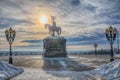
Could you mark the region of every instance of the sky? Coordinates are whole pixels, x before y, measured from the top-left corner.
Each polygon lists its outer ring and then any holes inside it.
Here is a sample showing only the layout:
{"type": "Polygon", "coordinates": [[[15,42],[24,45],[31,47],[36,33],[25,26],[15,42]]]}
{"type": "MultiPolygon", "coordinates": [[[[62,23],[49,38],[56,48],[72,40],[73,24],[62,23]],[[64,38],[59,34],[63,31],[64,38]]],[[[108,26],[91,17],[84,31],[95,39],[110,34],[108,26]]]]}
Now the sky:
{"type": "MultiPolygon", "coordinates": [[[[49,36],[47,28],[46,30],[43,23],[42,25],[39,20],[40,16],[44,15],[48,17],[49,21],[48,22],[50,25],[50,16],[56,16],[56,22],[58,27],[59,25],[62,29],[62,33],[61,36],[65,37],[67,40],[67,49],[70,50],[82,50],[80,51],[92,50],[94,49],[93,44],[96,43],[98,44],[98,49],[104,49],[109,48],[109,44],[105,36],[105,31],[110,25],[118,29],[119,32],[120,28],[120,0],[0,0],[0,50],[9,50],[9,45],[5,38],[5,33],[4,35],[5,30],[10,28],[11,27],[16,30],[16,37],[14,42],[13,43],[13,49],[17,51],[37,51],[42,50],[42,45],[43,47],[42,41],[45,37],[49,36]]],[[[114,46],[116,47],[116,41],[114,46]]]]}

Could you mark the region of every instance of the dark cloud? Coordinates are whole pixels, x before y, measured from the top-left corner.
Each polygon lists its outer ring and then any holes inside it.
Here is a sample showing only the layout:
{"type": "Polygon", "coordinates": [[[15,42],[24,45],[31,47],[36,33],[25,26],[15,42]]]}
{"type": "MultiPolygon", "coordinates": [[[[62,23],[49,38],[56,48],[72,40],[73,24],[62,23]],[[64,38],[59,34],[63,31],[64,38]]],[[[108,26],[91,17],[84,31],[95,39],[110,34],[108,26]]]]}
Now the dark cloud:
{"type": "Polygon", "coordinates": [[[88,24],[83,21],[69,21],[69,24],[78,24],[76,25],[81,24],[88,24]]]}
{"type": "Polygon", "coordinates": [[[24,40],[22,41],[21,42],[33,43],[42,43],[42,40],[24,40]]]}
{"type": "Polygon", "coordinates": [[[96,25],[104,24],[109,25],[113,25],[120,24],[120,22],[118,21],[103,21],[101,22],[94,23],[91,25],[95,26],[96,25]]]}
{"type": "Polygon", "coordinates": [[[22,29],[18,29],[20,30],[17,30],[17,32],[25,33],[27,35],[32,35],[43,34],[47,34],[47,33],[42,31],[36,32],[27,31],[22,29]]]}
{"type": "Polygon", "coordinates": [[[118,9],[109,10],[101,13],[97,16],[103,17],[107,17],[112,20],[113,19],[119,20],[120,18],[120,13],[119,15],[120,11],[120,7],[119,9],[117,8],[118,9]]]}
{"type": "Polygon", "coordinates": [[[80,4],[80,0],[71,0],[71,4],[74,6],[76,6],[80,4]]]}
{"type": "Polygon", "coordinates": [[[113,0],[115,1],[111,0],[106,0],[105,2],[103,1],[99,2],[103,5],[102,7],[104,8],[100,9],[99,10],[99,14],[96,14],[92,17],[97,20],[97,19],[101,19],[96,22],[98,23],[91,23],[96,25],[93,26],[101,24],[112,25],[120,24],[120,20],[119,22],[120,18],[120,4],[119,6],[120,0],[113,0]]]}
{"type": "Polygon", "coordinates": [[[90,5],[89,5],[85,7],[87,10],[92,11],[90,12],[96,11],[97,7],[90,5]]]}
{"type": "Polygon", "coordinates": [[[0,0],[0,5],[3,6],[8,5],[5,7],[10,8],[16,8],[21,9],[21,7],[22,9],[21,4],[17,3],[16,1],[8,0],[0,0]]]}
{"type": "Polygon", "coordinates": [[[4,28],[10,27],[18,25],[25,23],[26,24],[30,24],[28,25],[32,24],[33,24],[33,23],[27,20],[22,19],[10,18],[0,18],[1,24],[0,22],[0,27],[1,29],[4,28]]]}
{"type": "Polygon", "coordinates": [[[99,44],[107,44],[107,41],[104,34],[95,32],[94,34],[89,36],[87,34],[89,33],[85,33],[84,35],[80,35],[75,37],[71,37],[67,38],[67,45],[82,45],[80,46],[85,45],[93,45],[95,42],[99,44]],[[85,35],[85,34],[86,34],[87,35],[85,35]]]}

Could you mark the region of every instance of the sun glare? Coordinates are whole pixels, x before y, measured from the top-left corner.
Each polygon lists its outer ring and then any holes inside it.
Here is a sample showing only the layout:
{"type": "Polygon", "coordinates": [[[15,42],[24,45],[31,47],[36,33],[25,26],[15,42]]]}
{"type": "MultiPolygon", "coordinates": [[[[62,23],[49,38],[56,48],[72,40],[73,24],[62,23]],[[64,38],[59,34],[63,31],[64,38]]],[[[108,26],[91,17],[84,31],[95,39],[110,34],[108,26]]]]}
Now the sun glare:
{"type": "Polygon", "coordinates": [[[40,16],[40,23],[45,24],[49,21],[48,20],[47,16],[40,16]]]}

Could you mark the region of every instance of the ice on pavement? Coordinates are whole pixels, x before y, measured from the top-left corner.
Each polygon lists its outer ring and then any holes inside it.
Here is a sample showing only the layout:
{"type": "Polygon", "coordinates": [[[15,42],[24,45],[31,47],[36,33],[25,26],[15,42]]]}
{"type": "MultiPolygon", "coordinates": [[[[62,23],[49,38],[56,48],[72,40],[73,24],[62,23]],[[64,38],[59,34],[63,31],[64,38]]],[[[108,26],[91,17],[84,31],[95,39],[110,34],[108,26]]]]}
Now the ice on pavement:
{"type": "Polygon", "coordinates": [[[10,64],[5,63],[7,62],[0,61],[0,80],[6,80],[7,78],[11,78],[21,73],[22,71],[23,73],[23,69],[21,68],[16,67],[10,64]]]}
{"type": "Polygon", "coordinates": [[[30,68],[24,68],[25,72],[21,75],[14,78],[13,80],[120,80],[120,60],[116,60],[118,61],[114,61],[110,63],[100,66],[100,67],[90,71],[84,71],[80,72],[79,70],[79,72],[75,71],[54,71],[42,70],[30,68]]]}
{"type": "Polygon", "coordinates": [[[95,74],[88,72],[90,73],[86,72],[82,72],[70,71],[46,71],[37,69],[29,68],[24,68],[24,70],[25,70],[23,74],[19,75],[19,76],[12,79],[13,80],[102,80],[102,78],[98,75],[93,75],[95,74]]]}

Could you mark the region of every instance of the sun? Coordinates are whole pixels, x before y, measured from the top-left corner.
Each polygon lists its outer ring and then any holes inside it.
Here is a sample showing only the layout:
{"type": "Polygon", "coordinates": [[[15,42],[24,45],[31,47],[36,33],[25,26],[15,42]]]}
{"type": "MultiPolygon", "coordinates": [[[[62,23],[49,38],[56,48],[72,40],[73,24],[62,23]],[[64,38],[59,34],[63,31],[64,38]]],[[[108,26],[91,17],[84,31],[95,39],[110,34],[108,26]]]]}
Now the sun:
{"type": "Polygon", "coordinates": [[[40,20],[39,18],[40,22],[40,23],[45,24],[49,21],[48,20],[47,16],[40,16],[40,20]]]}

